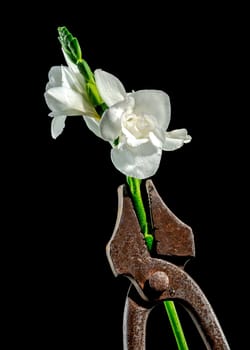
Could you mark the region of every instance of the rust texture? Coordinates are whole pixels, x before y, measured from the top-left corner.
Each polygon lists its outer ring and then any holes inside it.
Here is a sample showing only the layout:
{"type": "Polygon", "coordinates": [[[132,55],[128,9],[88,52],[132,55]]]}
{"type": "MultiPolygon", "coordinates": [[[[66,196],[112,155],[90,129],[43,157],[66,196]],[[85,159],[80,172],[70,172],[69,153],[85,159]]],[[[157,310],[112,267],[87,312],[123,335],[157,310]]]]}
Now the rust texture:
{"type": "Polygon", "coordinates": [[[152,181],[147,179],[146,186],[149,198],[151,209],[151,215],[153,224],[154,232],[154,236],[156,243],[156,250],[159,255],[186,256],[195,256],[195,250],[193,233],[191,228],[176,217],[174,213],[168,208],[159,195],[152,181]]]}

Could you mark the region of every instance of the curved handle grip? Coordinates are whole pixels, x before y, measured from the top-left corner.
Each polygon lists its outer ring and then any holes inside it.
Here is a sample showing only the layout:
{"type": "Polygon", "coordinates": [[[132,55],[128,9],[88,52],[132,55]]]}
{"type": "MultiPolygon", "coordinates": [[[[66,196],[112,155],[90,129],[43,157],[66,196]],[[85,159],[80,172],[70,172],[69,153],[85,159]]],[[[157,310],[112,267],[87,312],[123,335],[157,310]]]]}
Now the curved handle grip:
{"type": "Polygon", "coordinates": [[[175,296],[173,300],[179,301],[189,314],[195,325],[205,345],[208,350],[230,350],[229,345],[218,320],[211,305],[203,292],[196,282],[186,273],[183,273],[182,280],[182,288],[177,289],[175,296]]]}
{"type": "Polygon", "coordinates": [[[150,313],[153,307],[146,306],[146,304],[142,306],[143,301],[141,299],[137,301],[138,295],[136,299],[136,296],[132,289],[132,283],[127,294],[124,310],[123,319],[123,350],[146,350],[146,330],[147,320],[150,313]]]}
{"type": "MultiPolygon", "coordinates": [[[[200,288],[191,277],[184,273],[183,273],[182,277],[184,285],[188,284],[188,288],[177,288],[175,291],[175,296],[169,299],[179,302],[188,312],[200,335],[207,350],[230,350],[230,348],[219,322],[209,302],[200,288]]],[[[124,350],[146,350],[146,328],[148,317],[150,312],[157,303],[150,303],[140,298],[139,294],[136,293],[136,289],[133,288],[131,283],[126,299],[123,318],[123,342],[124,350]]]]}

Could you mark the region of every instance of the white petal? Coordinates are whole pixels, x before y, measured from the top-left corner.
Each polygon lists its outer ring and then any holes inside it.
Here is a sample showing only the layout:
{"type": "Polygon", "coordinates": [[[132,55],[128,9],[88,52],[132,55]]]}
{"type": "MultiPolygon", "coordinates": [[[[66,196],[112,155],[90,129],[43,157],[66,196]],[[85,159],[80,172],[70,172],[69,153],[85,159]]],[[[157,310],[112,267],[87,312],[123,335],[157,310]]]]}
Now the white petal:
{"type": "Polygon", "coordinates": [[[163,141],[162,136],[160,139],[157,134],[153,132],[149,132],[149,138],[152,143],[155,147],[162,148],[162,143],[163,145],[162,139],[163,141]]]}
{"type": "Polygon", "coordinates": [[[70,88],[77,91],[81,93],[83,93],[85,89],[85,81],[83,77],[79,72],[79,71],[75,73],[71,71],[68,67],[64,66],[60,65],[62,66],[53,66],[49,71],[48,78],[49,76],[49,81],[46,86],[46,90],[47,90],[53,87],[57,87],[61,86],[63,87],[70,88]]]}
{"type": "Polygon", "coordinates": [[[85,87],[85,81],[83,77],[79,72],[75,73],[72,72],[69,68],[62,66],[61,65],[62,82],[61,86],[65,87],[70,88],[79,92],[80,93],[84,93],[85,87]]]}
{"type": "Polygon", "coordinates": [[[132,147],[136,147],[143,144],[147,143],[150,140],[147,138],[136,138],[132,135],[129,136],[131,137],[128,137],[126,141],[128,145],[132,147]]]}
{"type": "Polygon", "coordinates": [[[67,88],[63,87],[56,87],[48,90],[44,94],[46,102],[48,106],[51,110],[55,116],[58,115],[83,115],[81,114],[90,115],[97,115],[92,105],[88,102],[87,98],[85,99],[83,95],[77,92],[67,88]]]}
{"type": "Polygon", "coordinates": [[[178,129],[176,130],[175,130],[168,132],[165,133],[165,141],[163,145],[163,150],[168,151],[176,150],[184,145],[184,143],[187,143],[191,141],[191,136],[187,134],[187,130],[185,129],[178,129]]]}
{"type": "Polygon", "coordinates": [[[182,147],[184,143],[184,141],[180,139],[175,139],[166,137],[165,142],[162,149],[165,151],[172,151],[178,149],[182,147]]]}
{"type": "Polygon", "coordinates": [[[124,87],[120,80],[113,75],[100,69],[96,69],[94,73],[97,87],[100,94],[100,95],[105,103],[109,106],[111,106],[123,100],[126,96],[126,92],[124,87]]]}
{"type": "Polygon", "coordinates": [[[64,58],[67,64],[71,71],[75,73],[79,73],[79,69],[78,69],[77,65],[72,62],[64,51],[62,47],[62,53],[63,51],[64,58]]]}
{"type": "Polygon", "coordinates": [[[113,148],[111,151],[111,158],[114,165],[119,171],[125,175],[141,179],[147,178],[154,175],[158,169],[160,163],[162,152],[160,148],[154,147],[151,143],[147,143],[142,145],[135,148],[128,147],[126,144],[119,148],[113,148]]]}
{"type": "Polygon", "coordinates": [[[85,116],[83,118],[86,123],[87,127],[97,136],[101,138],[102,138],[100,132],[100,120],[99,122],[96,118],[85,116]]]}
{"type": "Polygon", "coordinates": [[[66,116],[57,116],[59,117],[54,117],[51,122],[51,134],[54,139],[56,139],[62,132],[65,126],[65,124],[66,116]]]}
{"type": "Polygon", "coordinates": [[[130,94],[130,96],[133,96],[135,100],[134,112],[139,115],[144,114],[150,115],[154,117],[155,123],[157,123],[157,127],[166,130],[168,126],[170,121],[170,117],[171,109],[169,96],[165,92],[158,90],[140,90],[130,94]]]}
{"type": "Polygon", "coordinates": [[[101,119],[100,125],[100,129],[101,133],[103,139],[107,141],[114,141],[121,133],[121,120],[123,113],[132,111],[134,104],[134,98],[130,97],[114,105],[105,111],[101,119]]]}
{"type": "Polygon", "coordinates": [[[166,133],[168,137],[172,138],[183,139],[184,143],[189,143],[191,141],[192,137],[189,135],[188,134],[187,130],[184,128],[180,129],[178,129],[167,132],[166,133]]]}
{"type": "Polygon", "coordinates": [[[62,76],[61,71],[61,67],[59,66],[54,66],[50,68],[48,75],[49,80],[46,86],[46,90],[51,89],[49,88],[61,86],[62,76]]]}

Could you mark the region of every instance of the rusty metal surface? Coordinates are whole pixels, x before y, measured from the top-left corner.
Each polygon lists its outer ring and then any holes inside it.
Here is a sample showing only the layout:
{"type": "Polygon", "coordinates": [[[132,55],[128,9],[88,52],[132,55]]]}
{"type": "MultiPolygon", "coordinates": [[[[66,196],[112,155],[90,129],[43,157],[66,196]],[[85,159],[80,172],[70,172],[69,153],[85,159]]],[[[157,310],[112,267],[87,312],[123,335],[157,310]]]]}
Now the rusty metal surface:
{"type": "Polygon", "coordinates": [[[134,293],[131,293],[131,288],[130,286],[128,293],[125,304],[124,312],[123,317],[123,350],[136,350],[145,349],[146,335],[146,326],[149,315],[152,309],[152,305],[143,305],[140,300],[136,301],[136,296],[132,297],[130,296],[134,293]]]}
{"type": "Polygon", "coordinates": [[[157,254],[162,255],[194,257],[195,255],[195,249],[193,233],[191,228],[180,220],[165,204],[160,196],[151,180],[147,180],[146,187],[149,199],[151,210],[151,216],[154,229],[154,236],[156,244],[156,250],[157,254]]]}
{"type": "Polygon", "coordinates": [[[162,201],[151,180],[148,180],[146,184],[154,229],[154,234],[156,242],[156,252],[161,258],[151,256],[146,246],[130,197],[126,191],[125,185],[118,187],[118,209],[117,220],[113,234],[106,248],[108,260],[115,276],[122,275],[130,279],[138,294],[139,298],[129,292],[127,298],[124,313],[124,350],[145,350],[145,332],[147,319],[150,311],[157,303],[166,300],[174,300],[180,302],[189,312],[208,350],[230,350],[229,346],[216,316],[207,298],[193,279],[180,267],[164,259],[163,256],[183,256],[187,258],[194,256],[195,250],[192,230],[175,216],[162,201]]]}

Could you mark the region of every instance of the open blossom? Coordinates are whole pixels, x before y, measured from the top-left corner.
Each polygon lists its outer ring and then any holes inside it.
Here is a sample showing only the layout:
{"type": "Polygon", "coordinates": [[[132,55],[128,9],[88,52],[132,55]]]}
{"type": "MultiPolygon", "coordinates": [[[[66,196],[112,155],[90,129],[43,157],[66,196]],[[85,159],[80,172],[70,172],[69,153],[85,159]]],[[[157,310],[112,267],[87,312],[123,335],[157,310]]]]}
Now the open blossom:
{"type": "Polygon", "coordinates": [[[147,178],[155,174],[158,169],[162,155],[162,151],[170,151],[178,149],[186,143],[190,142],[191,138],[186,129],[180,129],[171,131],[167,131],[170,121],[170,102],[169,97],[165,92],[158,90],[141,90],[130,93],[126,93],[124,86],[115,76],[102,70],[98,69],[95,72],[96,82],[100,95],[109,108],[104,113],[100,121],[100,137],[112,144],[111,154],[111,158],[114,165],[119,171],[128,176],[142,179],[147,178]]]}
{"type": "MultiPolygon", "coordinates": [[[[69,60],[66,55],[64,55],[68,66],[53,66],[49,72],[49,81],[46,86],[46,90],[44,96],[47,104],[51,111],[49,115],[53,118],[51,125],[51,133],[53,138],[57,138],[63,131],[65,124],[65,120],[67,116],[77,116],[81,115],[95,119],[99,117],[89,100],[86,90],[84,78],[79,71],[76,65],[69,60]]],[[[96,123],[98,122],[92,122],[92,129],[96,123]]]]}

